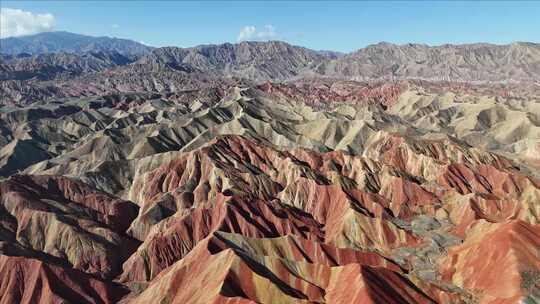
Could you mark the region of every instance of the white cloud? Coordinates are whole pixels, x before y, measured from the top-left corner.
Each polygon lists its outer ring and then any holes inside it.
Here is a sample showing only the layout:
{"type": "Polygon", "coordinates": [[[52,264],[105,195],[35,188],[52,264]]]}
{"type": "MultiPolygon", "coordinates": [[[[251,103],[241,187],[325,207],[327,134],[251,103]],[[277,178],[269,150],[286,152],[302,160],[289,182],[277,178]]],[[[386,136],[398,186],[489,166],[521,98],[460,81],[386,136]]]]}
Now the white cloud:
{"type": "Polygon", "coordinates": [[[246,26],[242,28],[237,37],[237,41],[254,40],[268,40],[275,39],[277,35],[273,26],[271,25],[265,25],[263,29],[259,30],[254,26],[246,26]]]}
{"type": "Polygon", "coordinates": [[[29,35],[52,30],[54,26],[55,20],[54,16],[50,13],[44,14],[36,14],[18,9],[4,8],[0,8],[0,38],[15,36],[29,35]]]}
{"type": "Polygon", "coordinates": [[[120,26],[117,24],[113,24],[110,26],[114,29],[118,29],[120,26]]]}

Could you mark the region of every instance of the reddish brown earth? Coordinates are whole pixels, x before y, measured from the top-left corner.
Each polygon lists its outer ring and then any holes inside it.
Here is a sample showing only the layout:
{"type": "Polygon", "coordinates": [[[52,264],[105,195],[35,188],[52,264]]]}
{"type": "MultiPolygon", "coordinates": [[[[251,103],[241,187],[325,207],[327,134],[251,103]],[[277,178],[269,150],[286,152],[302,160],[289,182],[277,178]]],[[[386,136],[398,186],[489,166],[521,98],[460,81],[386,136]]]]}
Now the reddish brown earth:
{"type": "Polygon", "coordinates": [[[451,248],[441,265],[441,270],[444,279],[451,280],[458,285],[475,291],[481,303],[517,303],[528,293],[536,293],[540,285],[539,279],[540,260],[538,256],[538,250],[540,246],[540,225],[534,225],[518,220],[513,220],[498,224],[491,224],[485,221],[479,221],[470,231],[465,242],[461,245],[451,248]]]}
{"type": "Polygon", "coordinates": [[[381,103],[384,105],[392,105],[397,99],[402,91],[406,89],[407,85],[405,82],[385,83],[386,82],[364,83],[353,82],[351,81],[314,80],[308,81],[303,80],[290,84],[274,84],[270,82],[266,82],[258,87],[263,91],[273,96],[273,98],[297,102],[299,99],[304,103],[314,106],[321,107],[328,103],[333,103],[337,102],[344,103],[381,103]]]}
{"type": "Polygon", "coordinates": [[[128,290],[119,284],[104,282],[88,274],[76,270],[31,258],[0,255],[0,271],[2,278],[0,285],[1,303],[41,304],[50,303],[63,303],[67,302],[76,303],[114,303],[127,294],[128,290]]]}
{"type": "MultiPolygon", "coordinates": [[[[426,154],[442,169],[431,178],[439,187],[423,185],[409,175],[419,170],[409,166],[417,156],[410,158],[401,153],[411,143],[393,136],[383,145],[373,144],[386,149],[378,157],[380,161],[333,152],[322,154],[304,150],[278,151],[238,137],[222,137],[195,151],[181,155],[177,160],[157,168],[134,183],[135,189],[132,195],[142,202],[142,214],[150,215],[156,204],[164,204],[164,195],[171,195],[168,203],[177,212],[137,237],[145,240],[140,248],[124,265],[122,282],[151,281],[145,292],[133,298],[137,304],[158,297],[165,297],[178,303],[187,302],[200,303],[225,301],[224,297],[247,298],[264,303],[280,297],[282,303],[303,301],[339,303],[362,302],[370,303],[393,302],[420,303],[466,301],[471,297],[480,297],[469,285],[459,286],[472,291],[472,295],[448,291],[414,277],[410,263],[399,265],[392,261],[392,248],[423,246],[421,238],[394,225],[392,218],[411,219],[418,215],[459,212],[460,206],[444,206],[448,196],[468,197],[468,193],[477,193],[479,199],[471,199],[470,208],[474,218],[460,217],[455,223],[456,235],[469,239],[458,231],[465,225],[476,225],[481,218],[501,223],[513,218],[527,218],[528,210],[516,207],[525,192],[539,193],[538,183],[514,170],[509,160],[496,155],[470,155],[467,164],[453,163],[451,159],[460,160],[462,147],[440,150],[441,142],[414,142],[430,148],[416,153],[426,154]],[[194,287],[205,283],[216,269],[215,263],[227,265],[215,279],[221,283],[210,288],[213,292],[204,297],[194,287]],[[419,290],[411,288],[407,276],[416,279],[419,290]],[[294,214],[286,205],[297,207],[307,213],[294,214]],[[338,289],[351,281],[356,283],[346,288],[354,293],[338,289]],[[395,168],[396,172],[385,172],[385,168],[395,168]],[[257,172],[256,179],[248,172],[257,172]],[[185,269],[197,269],[187,274],[185,269]],[[340,181],[331,185],[329,180],[340,181]],[[265,202],[272,197],[280,198],[265,202]],[[481,202],[484,197],[490,202],[481,202]]],[[[138,226],[151,223],[151,217],[144,217],[132,224],[131,231],[138,231],[138,226]]],[[[453,283],[444,269],[437,284],[453,283]]],[[[525,295],[517,288],[509,292],[517,298],[525,295]]],[[[538,238],[538,231],[533,231],[530,237],[538,238]]],[[[517,268],[513,275],[520,277],[521,273],[517,268]]],[[[533,247],[537,240],[526,244],[533,247]]],[[[460,251],[451,247],[449,252],[460,251]]]]}

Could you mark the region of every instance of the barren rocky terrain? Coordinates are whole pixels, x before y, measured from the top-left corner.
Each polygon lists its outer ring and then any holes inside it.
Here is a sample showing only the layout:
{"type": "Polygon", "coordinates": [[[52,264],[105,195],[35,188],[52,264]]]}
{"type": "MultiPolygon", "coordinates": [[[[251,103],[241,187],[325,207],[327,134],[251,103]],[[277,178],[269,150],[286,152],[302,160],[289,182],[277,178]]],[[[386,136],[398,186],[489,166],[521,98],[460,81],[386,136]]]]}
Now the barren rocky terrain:
{"type": "Polygon", "coordinates": [[[202,46],[188,49],[160,48],[136,55],[114,50],[2,56],[0,71],[0,303],[491,303],[537,303],[540,299],[540,58],[537,44],[439,46],[377,44],[350,54],[313,51],[279,42],[246,42],[234,45],[202,46]]]}

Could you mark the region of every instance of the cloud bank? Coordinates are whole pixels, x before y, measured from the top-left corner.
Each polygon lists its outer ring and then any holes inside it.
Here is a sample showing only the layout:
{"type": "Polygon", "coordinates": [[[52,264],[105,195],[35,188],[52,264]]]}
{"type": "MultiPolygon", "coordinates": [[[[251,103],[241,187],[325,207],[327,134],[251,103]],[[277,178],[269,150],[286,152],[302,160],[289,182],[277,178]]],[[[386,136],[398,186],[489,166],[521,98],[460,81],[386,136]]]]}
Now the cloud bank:
{"type": "Polygon", "coordinates": [[[273,26],[271,25],[265,25],[263,29],[259,30],[254,26],[246,26],[242,28],[237,37],[237,42],[248,40],[267,40],[276,39],[277,35],[273,26]]]}
{"type": "Polygon", "coordinates": [[[50,13],[44,14],[36,14],[18,9],[4,8],[0,8],[0,38],[12,37],[25,35],[29,35],[52,30],[54,26],[55,20],[54,16],[50,13]]]}

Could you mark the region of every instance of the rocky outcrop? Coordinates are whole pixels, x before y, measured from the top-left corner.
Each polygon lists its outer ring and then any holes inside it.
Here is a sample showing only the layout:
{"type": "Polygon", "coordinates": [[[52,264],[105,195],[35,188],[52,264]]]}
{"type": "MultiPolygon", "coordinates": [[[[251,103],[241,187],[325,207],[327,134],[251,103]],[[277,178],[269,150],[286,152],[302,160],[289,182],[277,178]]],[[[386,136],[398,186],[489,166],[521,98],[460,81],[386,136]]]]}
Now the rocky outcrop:
{"type": "Polygon", "coordinates": [[[442,260],[441,269],[444,278],[450,280],[459,286],[472,290],[480,303],[511,303],[533,301],[538,300],[538,291],[540,287],[540,262],[538,258],[538,249],[540,245],[540,226],[517,220],[494,224],[482,220],[475,224],[468,233],[466,240],[463,244],[449,248],[447,257],[442,260]]]}
{"type": "Polygon", "coordinates": [[[115,303],[120,299],[127,294],[128,290],[119,284],[103,282],[96,278],[85,273],[72,269],[29,258],[0,255],[0,270],[2,274],[2,278],[0,281],[0,302],[5,303],[16,303],[25,304],[36,303],[40,304],[51,303],[115,303]]]}
{"type": "MultiPolygon", "coordinates": [[[[272,240],[276,247],[265,250],[264,256],[255,254],[259,250],[242,243],[242,247],[228,243],[240,240],[234,235],[224,235],[220,234],[215,236],[229,248],[224,250],[211,239],[199,245],[186,257],[169,268],[154,280],[144,292],[130,300],[131,303],[143,303],[152,299],[170,299],[174,302],[215,303],[235,303],[249,300],[259,303],[308,303],[317,302],[348,303],[358,301],[369,303],[387,302],[430,303],[435,302],[433,297],[419,289],[412,288],[411,282],[397,272],[376,265],[385,262],[375,255],[368,259],[366,255],[357,255],[355,262],[337,259],[327,260],[332,253],[316,256],[311,253],[294,257],[294,249],[286,245],[292,241],[296,246],[301,244],[295,243],[293,239],[278,239],[272,240]],[[204,293],[197,288],[198,284],[205,284],[204,293]],[[209,276],[213,277],[212,284],[204,283],[209,276]],[[347,285],[347,291],[342,290],[347,285]]],[[[442,293],[445,300],[456,299],[454,295],[442,293]]],[[[252,240],[254,246],[257,240],[252,240]]]]}
{"type": "Polygon", "coordinates": [[[44,253],[62,260],[74,268],[99,277],[110,278],[118,274],[121,264],[137,246],[137,242],[126,236],[125,232],[137,213],[136,205],[113,197],[81,183],[63,177],[49,176],[34,176],[16,175],[0,183],[0,199],[3,224],[2,241],[12,242],[30,250],[44,253]]]}

